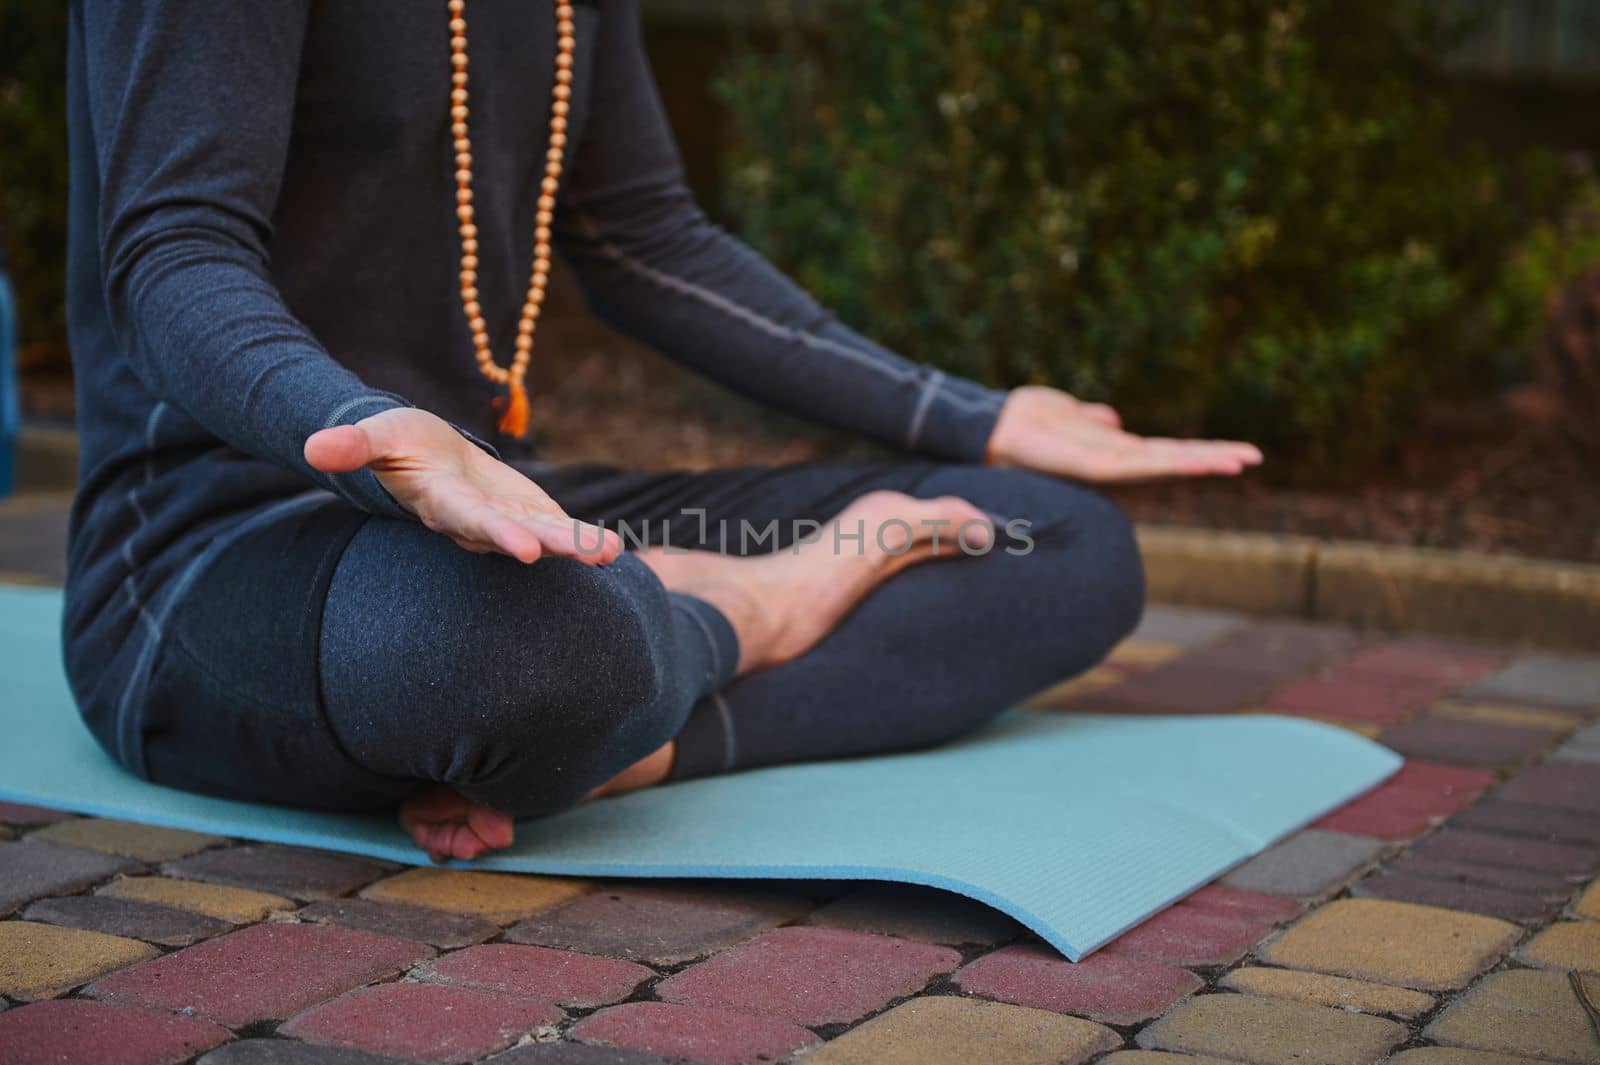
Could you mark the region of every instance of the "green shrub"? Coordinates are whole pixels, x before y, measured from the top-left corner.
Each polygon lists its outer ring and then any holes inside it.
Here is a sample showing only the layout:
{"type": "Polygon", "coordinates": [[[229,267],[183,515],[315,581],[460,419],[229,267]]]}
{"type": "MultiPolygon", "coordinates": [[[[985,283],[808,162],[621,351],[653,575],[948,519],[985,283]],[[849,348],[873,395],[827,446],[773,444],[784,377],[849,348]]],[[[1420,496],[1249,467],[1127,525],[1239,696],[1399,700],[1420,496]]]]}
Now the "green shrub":
{"type": "Polygon", "coordinates": [[[1245,437],[1260,442],[1302,474],[1326,475],[1367,469],[1402,435],[1423,396],[1503,382],[1515,367],[1545,295],[1506,269],[1509,253],[1539,221],[1557,216],[1573,185],[1553,157],[1501,158],[1462,140],[1440,64],[1458,33],[1432,0],[859,0],[834,5],[816,35],[787,34],[779,55],[746,47],[718,83],[736,134],[727,167],[728,202],[749,238],[852,324],[895,348],[994,384],[1056,383],[1086,397],[1113,399],[1141,431],[1245,437]]]}
{"type": "Polygon", "coordinates": [[[63,291],[65,274],[67,177],[65,52],[68,5],[63,1],[0,0],[0,241],[4,242],[7,265],[17,292],[22,341],[59,341],[64,333],[63,291]]]}

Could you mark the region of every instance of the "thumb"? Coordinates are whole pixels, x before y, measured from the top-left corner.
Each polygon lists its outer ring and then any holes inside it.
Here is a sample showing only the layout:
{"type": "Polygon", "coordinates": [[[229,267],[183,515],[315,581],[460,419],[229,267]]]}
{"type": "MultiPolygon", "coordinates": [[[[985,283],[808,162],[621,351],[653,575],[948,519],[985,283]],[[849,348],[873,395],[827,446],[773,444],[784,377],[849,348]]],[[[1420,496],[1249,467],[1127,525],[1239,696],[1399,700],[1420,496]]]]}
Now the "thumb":
{"type": "Polygon", "coordinates": [[[376,456],[374,444],[368,434],[359,424],[328,428],[317,431],[307,438],[304,448],[304,458],[313,468],[326,473],[346,473],[361,469],[373,461],[376,456]]]}

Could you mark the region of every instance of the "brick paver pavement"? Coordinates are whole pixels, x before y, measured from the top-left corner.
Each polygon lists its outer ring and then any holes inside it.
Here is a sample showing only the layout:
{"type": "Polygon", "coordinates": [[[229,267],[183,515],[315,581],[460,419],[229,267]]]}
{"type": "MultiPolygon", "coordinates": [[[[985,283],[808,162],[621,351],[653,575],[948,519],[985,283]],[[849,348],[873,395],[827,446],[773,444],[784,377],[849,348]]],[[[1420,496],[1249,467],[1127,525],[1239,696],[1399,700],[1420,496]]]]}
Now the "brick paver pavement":
{"type": "Polygon", "coordinates": [[[1194,610],[1154,609],[1138,634],[1089,676],[1034,701],[1048,712],[1279,712],[1333,721],[1389,744],[1409,759],[1402,772],[1074,966],[1005,917],[965,899],[913,887],[825,882],[607,882],[396,866],[328,852],[262,845],[0,802],[0,1063],[101,1062],[128,1065],[381,1065],[401,1060],[519,1065],[660,1065],[666,1061],[997,1062],[1114,1065],[1508,1065],[1600,1063],[1600,670],[1600,656],[1558,656],[1194,610]]]}

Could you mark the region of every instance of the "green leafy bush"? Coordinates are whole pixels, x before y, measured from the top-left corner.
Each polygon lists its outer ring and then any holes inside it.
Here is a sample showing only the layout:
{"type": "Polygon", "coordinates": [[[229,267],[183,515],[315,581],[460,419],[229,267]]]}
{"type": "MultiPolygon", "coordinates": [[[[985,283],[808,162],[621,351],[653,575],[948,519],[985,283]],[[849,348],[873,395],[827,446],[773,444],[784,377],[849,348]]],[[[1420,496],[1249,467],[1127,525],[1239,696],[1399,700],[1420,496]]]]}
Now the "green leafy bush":
{"type": "Polygon", "coordinates": [[[745,48],[718,83],[736,134],[726,171],[729,203],[748,237],[853,325],[900,350],[999,385],[1044,381],[1118,403],[1141,431],[1238,436],[1263,443],[1300,474],[1358,473],[1401,437],[1423,396],[1505,381],[1537,320],[1545,294],[1507,269],[1509,254],[1538,222],[1558,216],[1573,184],[1553,157],[1501,158],[1463,141],[1441,65],[1458,32],[1428,0],[857,0],[832,6],[818,34],[788,33],[779,53],[745,48]]]}
{"type": "Polygon", "coordinates": [[[67,175],[65,52],[68,5],[60,0],[34,3],[0,0],[0,241],[4,242],[7,266],[17,291],[23,342],[60,339],[64,332],[63,290],[65,274],[67,175]]]}

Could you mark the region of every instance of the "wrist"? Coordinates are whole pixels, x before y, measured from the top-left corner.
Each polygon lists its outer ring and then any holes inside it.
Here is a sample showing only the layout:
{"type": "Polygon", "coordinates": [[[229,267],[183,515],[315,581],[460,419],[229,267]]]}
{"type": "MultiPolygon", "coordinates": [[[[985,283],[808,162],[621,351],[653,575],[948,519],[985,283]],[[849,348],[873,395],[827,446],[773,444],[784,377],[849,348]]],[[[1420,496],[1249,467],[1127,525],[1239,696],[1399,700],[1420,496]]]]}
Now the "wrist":
{"type": "Polygon", "coordinates": [[[1014,410],[1015,391],[1006,392],[1000,407],[993,427],[988,437],[982,456],[983,465],[994,467],[1014,466],[1012,440],[1014,433],[1014,418],[1010,417],[1014,410]]]}

